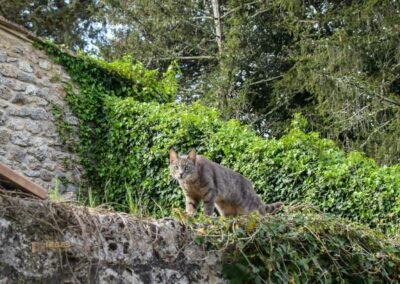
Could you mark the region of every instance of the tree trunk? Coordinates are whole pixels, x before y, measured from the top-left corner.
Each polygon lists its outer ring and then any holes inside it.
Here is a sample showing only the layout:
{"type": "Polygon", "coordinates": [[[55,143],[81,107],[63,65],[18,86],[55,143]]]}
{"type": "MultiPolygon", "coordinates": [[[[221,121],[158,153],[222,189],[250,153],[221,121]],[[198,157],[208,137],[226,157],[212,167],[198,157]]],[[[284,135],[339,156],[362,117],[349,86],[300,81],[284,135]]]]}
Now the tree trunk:
{"type": "Polygon", "coordinates": [[[219,54],[220,55],[221,55],[223,50],[222,41],[222,27],[220,13],[220,4],[219,0],[212,0],[213,13],[215,25],[216,37],[216,41],[218,46],[219,54]]]}

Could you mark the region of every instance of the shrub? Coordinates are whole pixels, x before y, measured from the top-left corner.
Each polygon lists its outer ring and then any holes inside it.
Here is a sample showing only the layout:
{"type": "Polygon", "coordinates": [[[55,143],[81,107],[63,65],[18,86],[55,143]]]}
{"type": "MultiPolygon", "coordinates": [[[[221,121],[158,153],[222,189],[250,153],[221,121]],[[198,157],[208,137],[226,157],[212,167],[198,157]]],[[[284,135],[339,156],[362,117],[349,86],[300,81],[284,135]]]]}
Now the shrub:
{"type": "Polygon", "coordinates": [[[307,122],[298,115],[293,122],[291,129],[280,139],[263,139],[237,121],[223,121],[218,118],[218,113],[212,109],[195,104],[191,106],[173,103],[159,104],[173,101],[176,90],[176,74],[180,72],[172,65],[163,75],[155,70],[146,70],[141,63],[132,64],[130,57],[111,63],[81,55],[74,58],[48,43],[37,43],[54,56],[54,60],[64,65],[80,88],[79,94],[74,93],[70,85],[67,98],[71,107],[80,120],[80,142],[75,149],[80,156],[88,180],[97,200],[109,203],[119,210],[128,210],[133,200],[128,193],[132,191],[135,203],[152,213],[168,212],[174,207],[182,207],[183,197],[177,183],[170,179],[168,171],[168,151],[171,146],[184,153],[195,147],[200,154],[240,172],[253,182],[256,190],[266,202],[281,200],[285,202],[302,201],[318,206],[321,210],[366,223],[373,227],[399,231],[400,199],[400,166],[378,167],[374,161],[357,152],[347,154],[335,146],[331,140],[320,139],[317,133],[306,133],[302,131],[307,122]]]}
{"type": "Polygon", "coordinates": [[[372,230],[365,226],[338,217],[325,215],[306,207],[300,206],[282,214],[270,215],[261,218],[256,214],[248,217],[236,218],[206,218],[202,216],[195,218],[189,218],[179,212],[176,214],[187,226],[191,226],[196,234],[195,241],[208,249],[217,250],[222,250],[224,258],[223,275],[233,283],[398,283],[400,279],[400,251],[399,240],[389,238],[376,230],[372,230]]]}
{"type": "Polygon", "coordinates": [[[237,121],[233,120],[227,122],[220,120],[215,110],[196,104],[189,106],[173,103],[167,104],[141,103],[131,98],[109,98],[106,104],[107,119],[109,129],[103,142],[106,150],[97,164],[99,178],[98,189],[106,188],[106,192],[97,192],[104,196],[103,201],[117,203],[116,208],[123,209],[126,204],[125,193],[129,187],[135,194],[135,198],[148,206],[149,211],[155,213],[160,207],[169,209],[182,206],[183,197],[177,183],[170,179],[168,169],[168,151],[171,146],[184,153],[195,147],[200,154],[227,166],[249,178],[254,184],[256,190],[266,202],[280,201],[304,201],[317,206],[324,211],[366,223],[373,227],[398,229],[400,208],[400,166],[378,167],[373,160],[365,157],[362,153],[354,152],[347,154],[335,146],[332,141],[319,138],[317,133],[305,133],[300,129],[303,123],[299,117],[293,121],[291,129],[280,139],[263,139],[237,121]]]}

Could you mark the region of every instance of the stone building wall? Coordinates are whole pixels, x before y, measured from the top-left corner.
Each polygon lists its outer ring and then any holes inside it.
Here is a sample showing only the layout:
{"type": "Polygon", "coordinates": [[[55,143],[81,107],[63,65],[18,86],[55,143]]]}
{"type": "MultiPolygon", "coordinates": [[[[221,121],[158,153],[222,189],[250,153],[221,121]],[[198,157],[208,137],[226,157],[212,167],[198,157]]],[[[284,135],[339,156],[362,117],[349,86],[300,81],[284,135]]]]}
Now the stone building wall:
{"type": "Polygon", "coordinates": [[[58,187],[61,193],[78,191],[80,172],[76,162],[78,158],[68,151],[57,131],[57,121],[55,117],[55,109],[61,110],[65,113],[63,119],[72,125],[77,125],[77,119],[71,114],[64,99],[66,94],[62,85],[71,79],[62,67],[52,63],[51,59],[42,51],[35,49],[31,41],[25,40],[23,36],[18,36],[18,32],[14,32],[2,27],[0,22],[0,161],[46,189],[53,188],[57,178],[59,185],[58,187]]]}

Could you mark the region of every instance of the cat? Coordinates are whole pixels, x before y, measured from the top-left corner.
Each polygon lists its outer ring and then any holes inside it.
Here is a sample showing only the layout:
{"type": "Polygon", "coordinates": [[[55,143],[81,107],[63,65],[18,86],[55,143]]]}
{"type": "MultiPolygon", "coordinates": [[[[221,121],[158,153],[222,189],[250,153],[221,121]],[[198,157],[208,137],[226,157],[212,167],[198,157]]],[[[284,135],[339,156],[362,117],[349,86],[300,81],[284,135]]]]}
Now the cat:
{"type": "Polygon", "coordinates": [[[279,202],[269,204],[265,204],[260,198],[254,190],[251,182],[241,175],[202,156],[196,154],[195,148],[186,156],[180,156],[172,147],[170,150],[170,173],[179,183],[185,196],[186,213],[190,214],[194,214],[202,200],[204,201],[204,212],[208,217],[214,213],[214,206],[223,217],[247,214],[256,210],[262,215],[269,213],[273,213],[279,210],[283,207],[283,203],[279,202]]]}

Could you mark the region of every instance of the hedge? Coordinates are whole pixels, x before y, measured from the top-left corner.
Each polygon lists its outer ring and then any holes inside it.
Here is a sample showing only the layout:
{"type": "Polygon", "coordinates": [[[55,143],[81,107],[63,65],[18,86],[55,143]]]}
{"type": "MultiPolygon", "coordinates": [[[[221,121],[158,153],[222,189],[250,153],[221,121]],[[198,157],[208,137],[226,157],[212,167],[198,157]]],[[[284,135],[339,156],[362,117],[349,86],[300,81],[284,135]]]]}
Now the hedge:
{"type": "Polygon", "coordinates": [[[173,146],[182,153],[186,153],[192,148],[196,148],[198,153],[241,173],[253,182],[256,190],[266,202],[283,201],[288,204],[293,201],[310,203],[324,211],[387,230],[398,231],[399,227],[400,199],[400,166],[378,167],[373,160],[365,157],[363,153],[355,152],[348,154],[336,147],[331,140],[318,138],[318,133],[305,133],[301,130],[306,122],[300,116],[296,117],[286,135],[279,139],[264,139],[246,127],[233,120],[227,122],[219,119],[216,111],[198,104],[189,106],[175,103],[164,104],[139,102],[132,98],[120,98],[110,97],[106,102],[106,113],[109,129],[103,141],[107,150],[100,158],[97,164],[99,178],[97,194],[102,196],[102,202],[116,203],[115,208],[122,210],[128,205],[129,198],[126,198],[126,192],[132,192],[136,203],[147,206],[147,210],[153,213],[168,212],[173,208],[182,206],[183,197],[177,183],[169,177],[168,166],[168,149],[173,146]]]}
{"type": "MultiPolygon", "coordinates": [[[[293,120],[291,129],[281,139],[264,139],[237,121],[222,121],[215,110],[196,104],[189,106],[169,102],[173,101],[177,88],[178,69],[173,65],[163,74],[155,70],[148,70],[140,63],[133,64],[129,56],[112,64],[83,55],[73,57],[48,42],[41,42],[36,44],[53,56],[55,61],[63,65],[80,88],[80,93],[74,93],[72,86],[67,86],[68,93],[67,100],[80,121],[80,144],[72,146],[78,154],[85,169],[85,178],[90,183],[83,186],[91,189],[91,200],[100,203],[107,203],[119,210],[145,210],[155,214],[169,214],[173,207],[182,207],[183,197],[177,183],[171,180],[168,171],[168,151],[171,146],[184,153],[195,147],[200,154],[240,172],[253,182],[257,191],[266,202],[281,201],[286,202],[299,201],[313,204],[322,210],[392,232],[399,232],[400,194],[400,165],[388,167],[378,167],[373,160],[358,152],[346,153],[335,146],[331,140],[320,139],[317,133],[304,133],[306,122],[300,115],[293,120]]],[[[63,129],[70,129],[67,124],[63,129]]]]}
{"type": "Polygon", "coordinates": [[[199,216],[194,218],[188,217],[184,214],[177,214],[185,224],[193,229],[196,235],[195,241],[210,250],[221,250],[223,257],[223,274],[232,284],[245,283],[398,283],[400,279],[400,244],[399,239],[393,239],[376,230],[367,227],[332,215],[321,214],[305,206],[287,208],[283,214],[270,215],[262,218],[256,214],[240,218],[206,218],[199,216]]]}

